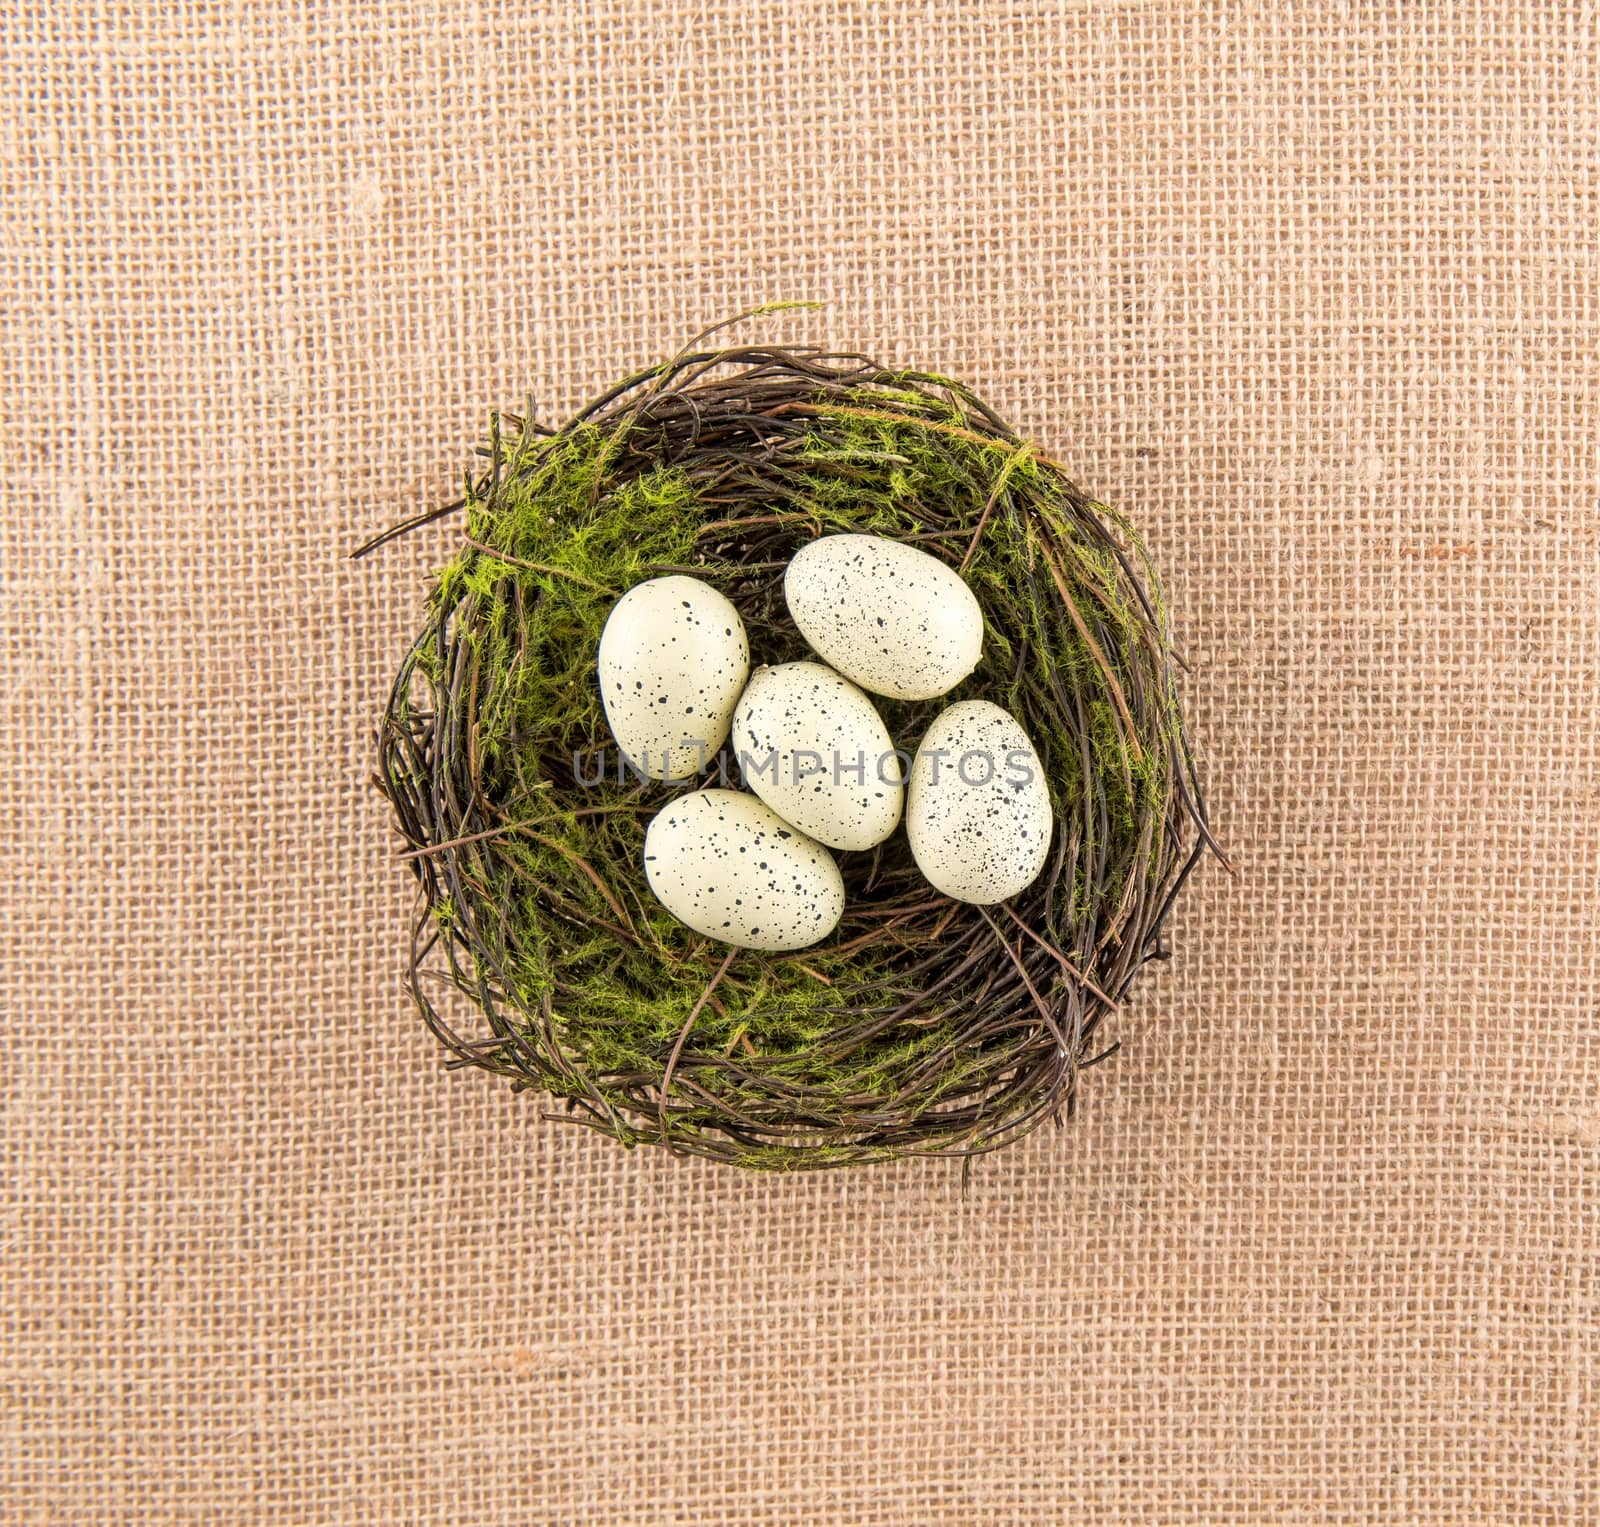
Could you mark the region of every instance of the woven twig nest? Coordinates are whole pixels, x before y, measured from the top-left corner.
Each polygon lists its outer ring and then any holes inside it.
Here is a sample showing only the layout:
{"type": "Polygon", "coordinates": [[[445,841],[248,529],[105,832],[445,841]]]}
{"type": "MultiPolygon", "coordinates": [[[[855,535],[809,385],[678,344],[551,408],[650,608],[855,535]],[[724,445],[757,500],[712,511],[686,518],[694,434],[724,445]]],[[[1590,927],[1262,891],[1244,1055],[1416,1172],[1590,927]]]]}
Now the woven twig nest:
{"type": "Polygon", "coordinates": [[[1108,1054],[1096,1031],[1146,961],[1166,956],[1160,930],[1177,892],[1211,838],[1173,681],[1173,658],[1156,576],[1134,531],[956,380],[806,346],[709,347],[703,334],[692,349],[616,384],[556,430],[522,417],[494,418],[485,470],[467,483],[465,545],[438,577],[425,626],[402,663],[380,727],[380,785],[393,804],[422,896],[410,954],[410,988],[424,1019],[457,1059],[563,1099],[567,1116],[630,1144],[654,1142],[751,1167],[796,1168],[987,1151],[1071,1109],[1080,1072],[1108,1054]],[[983,660],[956,691],[935,702],[879,702],[892,737],[907,748],[950,700],[990,698],[1021,721],[1041,758],[1056,822],[1048,862],[1028,890],[995,907],[959,903],[936,892],[917,870],[902,830],[873,850],[839,855],[847,910],[829,938],[792,954],[730,949],[683,926],[651,896],[640,861],[647,822],[683,786],[616,776],[598,764],[610,741],[596,676],[597,639],[613,602],[640,580],[686,572],[724,592],[743,616],[755,662],[780,663],[810,656],[785,607],[782,576],[790,555],[817,535],[861,530],[914,543],[960,571],[985,611],[983,660]]]}

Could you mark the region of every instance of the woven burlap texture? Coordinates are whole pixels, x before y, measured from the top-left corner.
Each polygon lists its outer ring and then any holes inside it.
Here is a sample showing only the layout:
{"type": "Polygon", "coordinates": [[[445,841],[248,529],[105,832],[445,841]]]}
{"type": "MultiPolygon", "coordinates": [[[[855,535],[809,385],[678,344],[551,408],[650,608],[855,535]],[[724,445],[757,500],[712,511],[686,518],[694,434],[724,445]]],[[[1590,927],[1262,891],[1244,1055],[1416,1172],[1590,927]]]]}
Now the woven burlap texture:
{"type": "Polygon", "coordinates": [[[1600,1519],[1600,991],[1594,911],[1600,879],[1600,42],[1593,5],[773,4],[277,5],[19,2],[0,19],[5,834],[12,889],[0,959],[6,1125],[0,1319],[0,1517],[17,1522],[509,1523],[1592,1523],[1600,1519]],[[1073,1122],[978,1164],[966,1195],[950,1163],[771,1180],[617,1145],[555,1122],[479,1073],[448,1073],[400,989],[412,888],[371,774],[373,723],[429,582],[460,530],[444,522],[352,564],[365,534],[454,495],[492,407],[562,412],[710,321],[777,297],[826,301],[738,334],[819,340],[962,375],[1141,525],[1166,576],[1202,771],[1237,878],[1207,866],[1171,925],[1177,959],[1147,973],[1073,1122]]]}

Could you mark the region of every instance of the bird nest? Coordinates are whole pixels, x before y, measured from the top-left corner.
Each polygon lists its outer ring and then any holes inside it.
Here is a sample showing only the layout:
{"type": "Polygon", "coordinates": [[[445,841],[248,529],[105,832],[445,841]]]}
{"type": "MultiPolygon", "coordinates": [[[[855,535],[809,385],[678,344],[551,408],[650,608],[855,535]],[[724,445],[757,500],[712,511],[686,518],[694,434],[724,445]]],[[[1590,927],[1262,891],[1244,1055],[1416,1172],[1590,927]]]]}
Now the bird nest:
{"type": "Polygon", "coordinates": [[[1072,1110],[1080,1073],[1112,1052],[1098,1032],[1145,962],[1167,956],[1161,930],[1178,891],[1212,839],[1174,684],[1172,652],[1157,577],[1136,533],[957,380],[806,345],[710,346],[710,330],[673,358],[618,382],[558,428],[498,415],[462,501],[388,531],[465,510],[465,542],[434,583],[425,626],[404,657],[381,721],[379,785],[392,803],[421,895],[409,955],[409,987],[424,1020],[455,1058],[563,1100],[559,1113],[629,1144],[655,1143],[753,1168],[789,1169],[986,1152],[1072,1110]],[[599,633],[616,598],[644,578],[683,572],[719,588],[741,612],[756,663],[811,657],[784,605],[783,570],[797,548],[830,532],[864,532],[912,543],[958,569],[985,612],[983,660],[958,689],[934,702],[877,701],[891,736],[904,748],[953,700],[991,699],[1020,720],[1041,759],[1056,823],[1046,867],[1023,893],[992,907],[941,896],[919,873],[902,831],[872,850],[838,854],[847,910],[824,942],[787,954],[728,948],[682,925],[651,896],[641,854],[647,822],[678,791],[737,779],[668,783],[615,773],[595,669],[599,633]]]}

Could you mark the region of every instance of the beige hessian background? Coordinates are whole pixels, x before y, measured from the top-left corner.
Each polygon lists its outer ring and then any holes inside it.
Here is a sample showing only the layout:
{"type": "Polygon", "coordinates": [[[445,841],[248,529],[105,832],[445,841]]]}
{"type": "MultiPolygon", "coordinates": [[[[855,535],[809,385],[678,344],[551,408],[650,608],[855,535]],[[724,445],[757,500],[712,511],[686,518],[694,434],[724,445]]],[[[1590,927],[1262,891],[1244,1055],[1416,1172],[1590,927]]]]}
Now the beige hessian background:
{"type": "Polygon", "coordinates": [[[0,1517],[22,1523],[1557,1523],[1600,1522],[1600,761],[1600,35],[1595,5],[755,4],[11,4],[0,18],[5,833],[3,1274],[0,1278],[0,1517]],[[410,891],[369,773],[373,717],[453,529],[438,526],[357,565],[344,555],[367,532],[451,495],[490,410],[533,394],[551,418],[716,317],[776,297],[825,299],[826,311],[761,326],[962,374],[1141,523],[1167,574],[1205,777],[1240,878],[1202,873],[1174,923],[1177,960],[1145,981],[1076,1123],[982,1164],[966,1198],[949,1164],[773,1181],[638,1152],[553,1124],[482,1076],[446,1073],[399,987],[410,891]]]}

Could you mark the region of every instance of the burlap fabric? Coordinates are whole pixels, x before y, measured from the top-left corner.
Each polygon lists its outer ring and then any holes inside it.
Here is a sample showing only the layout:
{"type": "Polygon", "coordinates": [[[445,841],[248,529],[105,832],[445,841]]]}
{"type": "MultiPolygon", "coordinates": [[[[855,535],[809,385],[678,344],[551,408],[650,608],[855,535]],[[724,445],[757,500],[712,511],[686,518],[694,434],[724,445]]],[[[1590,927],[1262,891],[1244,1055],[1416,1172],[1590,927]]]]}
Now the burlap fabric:
{"type": "Polygon", "coordinates": [[[1575,1523],[1600,1521],[1600,1003],[1594,909],[1600,866],[1600,43],[1593,5],[1410,7],[628,3],[576,7],[11,3],[3,29],[4,820],[11,902],[0,952],[6,1130],[0,1324],[0,1517],[24,1523],[1575,1523]],[[948,1164],[774,1180],[619,1147],[553,1122],[482,1075],[447,1073],[399,989],[410,889],[370,775],[372,723],[450,526],[348,563],[364,534],[452,495],[490,409],[533,396],[551,419],[708,321],[775,297],[824,298],[827,310],[763,326],[962,374],[1138,519],[1166,572],[1204,775],[1239,877],[1204,871],[1172,925],[1177,952],[1117,1023],[1122,1055],[1087,1079],[1080,1120],[980,1164],[966,1197],[948,1164]]]}

